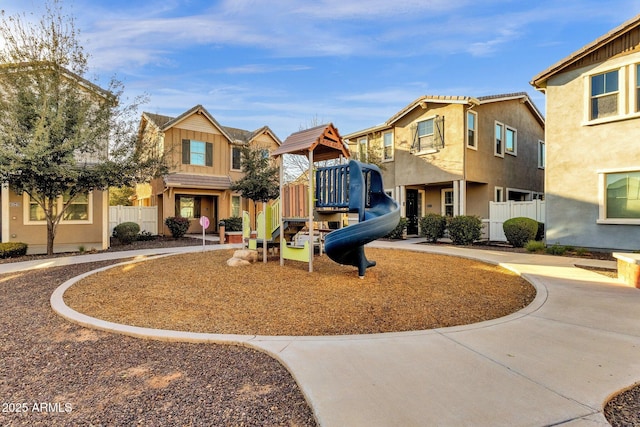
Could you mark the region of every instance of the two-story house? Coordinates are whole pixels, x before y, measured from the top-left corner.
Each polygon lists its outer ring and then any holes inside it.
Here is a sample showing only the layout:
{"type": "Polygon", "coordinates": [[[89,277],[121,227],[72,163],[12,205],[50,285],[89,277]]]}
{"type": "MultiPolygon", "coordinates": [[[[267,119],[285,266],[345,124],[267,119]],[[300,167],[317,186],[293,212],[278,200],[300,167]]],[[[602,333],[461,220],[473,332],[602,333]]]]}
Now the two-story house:
{"type": "MultiPolygon", "coordinates": [[[[53,248],[54,252],[68,252],[80,250],[105,249],[109,248],[108,191],[94,190],[71,198],[68,192],[54,200],[54,212],[61,212],[68,205],[57,226],[53,248]]],[[[11,242],[20,242],[28,244],[28,254],[47,253],[47,222],[44,209],[26,192],[16,192],[11,189],[9,183],[0,183],[0,241],[4,243],[11,242]]],[[[109,92],[77,74],[63,68],[56,68],[62,80],[61,87],[73,90],[82,99],[97,103],[103,99],[112,96],[109,92]]],[[[105,135],[103,141],[94,151],[75,154],[74,161],[65,158],[59,166],[89,169],[108,157],[108,136],[105,135]]],[[[26,64],[14,65],[5,65],[4,72],[8,69],[29,75],[34,71],[41,71],[49,66],[43,63],[40,68],[26,64]]],[[[0,87],[0,92],[5,96],[4,89],[0,87]]]]}
{"type": "Polygon", "coordinates": [[[169,173],[146,184],[137,186],[135,200],[136,204],[142,206],[158,206],[158,221],[165,234],[170,233],[164,224],[166,217],[181,216],[192,220],[188,233],[201,233],[202,229],[198,221],[201,216],[207,216],[212,224],[207,231],[216,233],[219,220],[233,216],[240,216],[243,210],[252,211],[254,205],[229,189],[232,183],[242,177],[241,166],[241,147],[247,144],[265,151],[265,155],[279,146],[281,142],[275,134],[266,126],[252,132],[239,129],[221,126],[203,106],[197,105],[176,118],[157,114],[143,112],[139,129],[139,137],[154,141],[153,145],[165,155],[169,169],[169,173]]]}
{"type": "Polygon", "coordinates": [[[488,218],[489,201],[530,200],[542,197],[544,192],[544,118],[525,92],[475,98],[466,96],[421,96],[381,125],[345,135],[351,150],[364,162],[373,155],[383,168],[383,181],[390,195],[400,202],[403,216],[408,220],[408,234],[418,234],[418,219],[430,212],[449,216],[462,215],[477,215],[483,218],[488,218]]]}
{"type": "Polygon", "coordinates": [[[592,248],[635,250],[640,249],[640,14],[541,72],[532,79],[531,84],[546,95],[546,112],[547,116],[546,139],[548,144],[546,178],[546,239],[548,244],[561,244],[592,248]]]}

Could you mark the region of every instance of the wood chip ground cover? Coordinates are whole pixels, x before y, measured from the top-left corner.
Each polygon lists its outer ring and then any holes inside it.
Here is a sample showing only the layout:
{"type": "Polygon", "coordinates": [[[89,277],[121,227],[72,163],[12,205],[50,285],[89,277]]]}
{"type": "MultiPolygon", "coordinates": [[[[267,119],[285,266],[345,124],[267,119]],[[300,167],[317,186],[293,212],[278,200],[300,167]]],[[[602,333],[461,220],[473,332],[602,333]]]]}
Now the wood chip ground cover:
{"type": "Polygon", "coordinates": [[[337,265],[325,256],[314,258],[314,273],[307,272],[307,264],[289,261],[281,268],[277,257],[245,267],[235,268],[226,266],[226,260],[232,256],[232,251],[213,251],[174,256],[122,266],[91,276],[72,286],[64,295],[65,302],[77,311],[105,320],[139,326],[195,332],[258,335],[341,335],[429,329],[473,323],[505,316],[527,306],[535,296],[535,289],[525,280],[503,268],[466,259],[415,252],[371,249],[366,250],[369,258],[377,261],[378,265],[368,270],[364,279],[359,279],[354,267],[337,265]]]}

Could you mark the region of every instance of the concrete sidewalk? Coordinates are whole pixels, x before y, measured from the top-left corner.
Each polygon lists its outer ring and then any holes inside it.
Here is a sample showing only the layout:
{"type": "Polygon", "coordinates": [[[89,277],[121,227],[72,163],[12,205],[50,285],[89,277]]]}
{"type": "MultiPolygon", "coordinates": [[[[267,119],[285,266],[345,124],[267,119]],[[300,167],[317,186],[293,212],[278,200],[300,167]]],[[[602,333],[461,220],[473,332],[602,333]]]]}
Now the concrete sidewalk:
{"type": "Polygon", "coordinates": [[[51,297],[54,310],[73,321],[88,326],[135,336],[166,340],[237,343],[262,349],[280,360],[296,379],[322,426],[485,426],[608,425],[602,413],[603,404],[614,392],[640,381],[640,291],[592,272],[574,267],[575,262],[597,266],[614,266],[613,262],[590,261],[572,258],[414,244],[416,241],[394,242],[379,241],[370,246],[440,253],[471,258],[502,265],[521,274],[536,286],[538,293],[533,303],[519,312],[503,318],[466,326],[423,331],[369,335],[322,337],[284,337],[238,336],[161,331],[114,324],[87,317],[64,306],[61,295],[74,281],[65,282],[51,297]]]}

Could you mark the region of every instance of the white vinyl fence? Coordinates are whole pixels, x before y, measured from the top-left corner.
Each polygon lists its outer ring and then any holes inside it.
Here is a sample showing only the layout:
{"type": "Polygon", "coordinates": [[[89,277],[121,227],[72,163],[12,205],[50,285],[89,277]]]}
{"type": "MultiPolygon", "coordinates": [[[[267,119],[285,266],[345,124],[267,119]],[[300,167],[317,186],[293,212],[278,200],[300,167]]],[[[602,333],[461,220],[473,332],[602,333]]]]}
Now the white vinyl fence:
{"type": "Polygon", "coordinates": [[[490,202],[489,225],[489,237],[491,241],[507,241],[503,229],[503,224],[506,220],[517,217],[527,217],[543,223],[545,222],[545,202],[542,200],[534,200],[532,201],[519,201],[497,202],[490,202]]]}
{"type": "Polygon", "coordinates": [[[149,207],[127,206],[109,206],[109,235],[113,234],[113,229],[119,224],[126,222],[134,222],[139,225],[141,231],[146,231],[154,235],[158,235],[158,215],[157,206],[149,207]]]}

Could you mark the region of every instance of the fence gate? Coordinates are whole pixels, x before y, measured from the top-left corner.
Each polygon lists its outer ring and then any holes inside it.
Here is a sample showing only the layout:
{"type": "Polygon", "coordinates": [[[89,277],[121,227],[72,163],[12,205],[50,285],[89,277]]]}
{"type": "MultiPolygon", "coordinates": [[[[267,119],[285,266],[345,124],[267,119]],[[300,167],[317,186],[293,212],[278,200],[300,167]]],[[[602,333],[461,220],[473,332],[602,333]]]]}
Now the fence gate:
{"type": "Polygon", "coordinates": [[[489,237],[491,241],[507,241],[503,229],[503,224],[506,220],[517,217],[527,217],[543,223],[545,222],[545,201],[541,200],[534,200],[532,201],[519,201],[497,202],[490,202],[489,217],[489,237]]]}
{"type": "Polygon", "coordinates": [[[139,225],[141,231],[146,231],[154,235],[158,235],[158,213],[157,206],[148,207],[130,206],[109,206],[109,235],[113,234],[113,229],[119,224],[126,222],[134,222],[139,225]]]}

